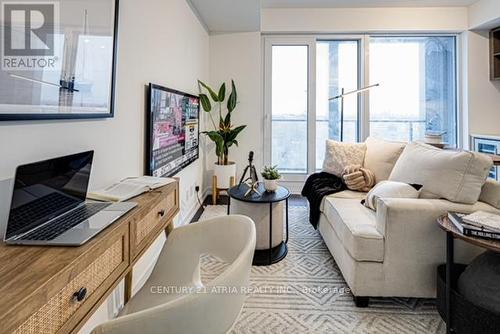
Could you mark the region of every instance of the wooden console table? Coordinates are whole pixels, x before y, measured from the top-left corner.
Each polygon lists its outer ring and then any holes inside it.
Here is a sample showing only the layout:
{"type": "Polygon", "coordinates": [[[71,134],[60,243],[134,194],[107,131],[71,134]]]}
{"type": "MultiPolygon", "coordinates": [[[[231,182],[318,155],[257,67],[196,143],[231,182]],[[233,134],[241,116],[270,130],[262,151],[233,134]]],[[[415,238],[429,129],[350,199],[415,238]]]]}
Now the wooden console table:
{"type": "Polygon", "coordinates": [[[77,247],[51,247],[9,246],[0,243],[0,333],[76,333],[111,293],[123,278],[125,280],[125,301],[130,300],[132,288],[132,270],[135,263],[161,233],[168,233],[172,228],[172,220],[179,210],[179,194],[178,181],[157,190],[141,195],[131,200],[138,203],[137,207],[84,245],[77,247]]]}

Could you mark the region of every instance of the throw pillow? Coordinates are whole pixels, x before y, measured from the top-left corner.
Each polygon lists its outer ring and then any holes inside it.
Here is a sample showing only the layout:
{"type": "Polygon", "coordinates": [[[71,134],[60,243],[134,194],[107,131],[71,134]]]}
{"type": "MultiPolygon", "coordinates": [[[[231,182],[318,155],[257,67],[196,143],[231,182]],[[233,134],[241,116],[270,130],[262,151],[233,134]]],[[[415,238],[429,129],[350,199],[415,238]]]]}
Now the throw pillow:
{"type": "Polygon", "coordinates": [[[367,207],[373,210],[376,210],[377,202],[379,198],[412,198],[414,199],[419,198],[421,187],[423,186],[414,184],[411,185],[406,183],[390,181],[382,181],[375,186],[367,195],[366,199],[363,204],[367,207]]]}
{"type": "Polygon", "coordinates": [[[426,144],[413,142],[407,145],[397,162],[388,180],[400,182],[422,184],[423,188],[421,198],[443,198],[453,202],[468,204],[475,204],[478,200],[483,186],[486,181],[489,171],[493,165],[492,159],[486,155],[473,152],[463,151],[444,150],[426,144]]]}
{"type": "Polygon", "coordinates": [[[372,171],[375,175],[376,183],[383,181],[388,179],[395,164],[406,146],[406,143],[400,142],[395,142],[369,137],[365,142],[367,146],[364,163],[364,167],[372,171]]]}
{"type": "Polygon", "coordinates": [[[362,165],[364,160],[366,149],[366,144],[362,143],[348,143],[331,140],[326,140],[326,147],[325,158],[323,166],[323,171],[342,178],[342,173],[345,167],[349,165],[362,165]]]}
{"type": "Polygon", "coordinates": [[[375,185],[375,177],[373,173],[369,170],[358,165],[352,165],[346,167],[342,173],[342,177],[348,189],[356,191],[367,192],[375,185]]]}

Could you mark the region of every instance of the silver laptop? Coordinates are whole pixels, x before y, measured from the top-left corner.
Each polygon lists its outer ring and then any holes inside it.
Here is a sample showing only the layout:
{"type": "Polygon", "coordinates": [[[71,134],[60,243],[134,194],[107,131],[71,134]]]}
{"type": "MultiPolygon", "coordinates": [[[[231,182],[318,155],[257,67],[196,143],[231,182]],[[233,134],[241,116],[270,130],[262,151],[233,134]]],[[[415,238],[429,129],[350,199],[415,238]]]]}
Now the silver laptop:
{"type": "Polygon", "coordinates": [[[93,151],[81,153],[20,166],[16,170],[8,220],[4,236],[4,241],[9,244],[36,245],[76,246],[82,245],[137,205],[130,202],[114,203],[106,202],[87,202],[86,198],[93,158],[93,151]]]}

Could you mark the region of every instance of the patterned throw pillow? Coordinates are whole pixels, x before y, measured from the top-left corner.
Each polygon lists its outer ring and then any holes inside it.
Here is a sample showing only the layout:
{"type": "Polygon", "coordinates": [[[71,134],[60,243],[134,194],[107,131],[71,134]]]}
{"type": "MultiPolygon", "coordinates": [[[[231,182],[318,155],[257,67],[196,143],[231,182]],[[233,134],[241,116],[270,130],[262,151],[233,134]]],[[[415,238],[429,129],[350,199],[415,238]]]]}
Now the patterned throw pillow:
{"type": "Polygon", "coordinates": [[[331,140],[326,140],[326,149],[325,158],[323,166],[323,171],[337,176],[342,178],[342,174],[345,168],[350,165],[363,165],[366,149],[366,143],[348,143],[331,140]]]}

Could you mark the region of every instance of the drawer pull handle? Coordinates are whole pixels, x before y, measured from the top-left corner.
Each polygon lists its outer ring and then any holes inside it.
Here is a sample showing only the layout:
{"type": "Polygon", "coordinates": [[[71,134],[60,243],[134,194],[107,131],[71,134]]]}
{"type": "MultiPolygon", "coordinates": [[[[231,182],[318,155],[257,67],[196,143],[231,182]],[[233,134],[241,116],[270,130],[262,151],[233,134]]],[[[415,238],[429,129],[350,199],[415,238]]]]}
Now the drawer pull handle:
{"type": "Polygon", "coordinates": [[[159,211],[158,214],[159,217],[164,217],[165,213],[165,209],[164,211],[163,209],[159,211]]]}
{"type": "Polygon", "coordinates": [[[73,294],[72,300],[74,303],[78,303],[83,301],[86,296],[87,292],[87,289],[85,288],[81,288],[81,289],[73,294]]]}

